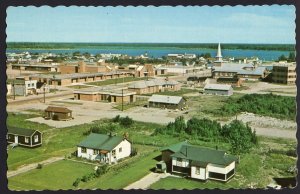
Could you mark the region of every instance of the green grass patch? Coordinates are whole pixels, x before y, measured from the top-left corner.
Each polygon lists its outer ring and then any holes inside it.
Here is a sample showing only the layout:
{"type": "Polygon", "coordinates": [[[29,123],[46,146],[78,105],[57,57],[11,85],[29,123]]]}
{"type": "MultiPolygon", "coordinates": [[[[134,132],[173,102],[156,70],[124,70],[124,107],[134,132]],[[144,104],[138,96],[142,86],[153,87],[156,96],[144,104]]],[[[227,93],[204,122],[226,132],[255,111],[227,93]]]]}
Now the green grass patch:
{"type": "Polygon", "coordinates": [[[135,81],[150,79],[146,77],[124,77],[124,78],[108,79],[108,80],[93,82],[87,83],[90,85],[101,86],[115,84],[135,81]]]}
{"type": "Polygon", "coordinates": [[[136,181],[137,181],[151,172],[150,170],[154,167],[157,161],[155,159],[158,155],[159,157],[160,152],[156,151],[151,153],[147,155],[144,155],[138,159],[119,169],[114,170],[114,166],[109,172],[98,179],[95,179],[85,184],[80,184],[81,189],[82,188],[97,188],[106,190],[107,189],[121,189],[136,181]]]}
{"type": "Polygon", "coordinates": [[[8,183],[8,188],[11,190],[43,190],[50,189],[48,190],[69,189],[75,189],[72,185],[76,178],[81,177],[93,171],[93,166],[91,165],[75,162],[63,160],[45,166],[41,169],[35,169],[20,175],[9,178],[8,183]]]}
{"type": "Polygon", "coordinates": [[[71,86],[66,86],[69,88],[76,89],[80,89],[93,87],[94,86],[84,85],[75,85],[71,86]]]}

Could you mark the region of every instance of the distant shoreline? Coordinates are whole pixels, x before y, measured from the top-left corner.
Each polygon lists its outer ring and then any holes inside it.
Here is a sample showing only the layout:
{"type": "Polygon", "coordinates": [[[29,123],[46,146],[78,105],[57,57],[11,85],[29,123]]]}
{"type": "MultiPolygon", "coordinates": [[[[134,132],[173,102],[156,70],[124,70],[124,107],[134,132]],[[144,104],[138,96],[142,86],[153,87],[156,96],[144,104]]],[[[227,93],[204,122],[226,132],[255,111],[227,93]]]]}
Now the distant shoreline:
{"type": "MultiPolygon", "coordinates": [[[[185,49],[189,50],[196,49],[206,49],[208,50],[217,48],[217,44],[207,43],[45,43],[13,42],[7,42],[7,49],[14,50],[65,50],[88,49],[113,49],[111,50],[118,49],[155,49],[185,49]]],[[[267,51],[265,50],[274,51],[295,51],[295,45],[291,44],[233,44],[229,44],[223,43],[225,44],[221,44],[222,50],[262,50],[267,51]]]]}

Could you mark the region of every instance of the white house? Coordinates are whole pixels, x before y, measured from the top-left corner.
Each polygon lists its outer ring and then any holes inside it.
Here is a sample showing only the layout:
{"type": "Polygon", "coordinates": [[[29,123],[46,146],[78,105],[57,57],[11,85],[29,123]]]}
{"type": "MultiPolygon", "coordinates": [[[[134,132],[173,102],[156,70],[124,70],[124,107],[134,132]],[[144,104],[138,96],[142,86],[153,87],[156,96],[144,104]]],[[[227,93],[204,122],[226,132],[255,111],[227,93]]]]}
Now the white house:
{"type": "Polygon", "coordinates": [[[77,156],[80,157],[85,158],[89,160],[97,160],[101,162],[108,163],[114,163],[118,161],[120,159],[130,156],[131,152],[131,142],[130,142],[124,137],[110,135],[91,133],[89,136],[77,145],[77,156]]]}
{"type": "Polygon", "coordinates": [[[190,145],[182,145],[179,151],[176,152],[171,155],[172,159],[172,173],[176,173],[186,175],[192,178],[203,180],[212,179],[221,181],[226,182],[235,175],[235,167],[237,159],[235,156],[227,154],[225,151],[216,150],[190,145]]]}

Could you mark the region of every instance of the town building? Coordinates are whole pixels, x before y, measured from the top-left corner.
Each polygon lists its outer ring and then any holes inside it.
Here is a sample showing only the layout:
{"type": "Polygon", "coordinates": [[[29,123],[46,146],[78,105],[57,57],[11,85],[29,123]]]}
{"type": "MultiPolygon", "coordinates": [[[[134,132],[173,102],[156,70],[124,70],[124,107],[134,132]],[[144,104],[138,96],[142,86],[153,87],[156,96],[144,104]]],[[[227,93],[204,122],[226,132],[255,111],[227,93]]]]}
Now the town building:
{"type": "Polygon", "coordinates": [[[173,96],[157,95],[153,95],[148,99],[149,107],[159,108],[176,109],[182,110],[183,109],[186,107],[186,101],[183,97],[179,96],[173,96]]]}
{"type": "Polygon", "coordinates": [[[7,143],[11,144],[15,144],[20,145],[26,147],[31,147],[29,148],[37,147],[42,145],[42,134],[40,131],[31,129],[20,128],[12,127],[8,127],[8,131],[6,136],[7,142],[7,143]]]}
{"type": "Polygon", "coordinates": [[[23,96],[31,95],[32,94],[36,94],[37,86],[37,82],[36,80],[32,80],[14,79],[16,80],[11,80],[7,81],[7,88],[8,92],[6,92],[10,95],[23,96]]]}
{"type": "Polygon", "coordinates": [[[198,67],[194,66],[188,66],[179,65],[175,66],[161,66],[156,68],[157,72],[158,70],[160,71],[164,70],[165,71],[172,74],[195,74],[200,72],[203,71],[204,68],[202,67],[196,66],[198,67]]]}
{"type": "Polygon", "coordinates": [[[63,74],[50,75],[48,74],[35,74],[29,75],[29,78],[33,80],[37,80],[38,82],[45,83],[49,85],[54,85],[63,86],[70,85],[73,83],[81,83],[98,81],[110,79],[126,77],[131,77],[135,76],[130,72],[114,71],[110,72],[104,73],[83,73],[63,74]]]}
{"type": "Polygon", "coordinates": [[[131,91],[137,92],[135,93],[139,95],[144,94],[149,94],[167,91],[177,91],[181,89],[181,87],[180,83],[174,80],[164,79],[151,79],[153,80],[148,80],[138,81],[131,84],[127,88],[131,91]]]}
{"type": "Polygon", "coordinates": [[[61,74],[65,74],[84,73],[94,73],[105,72],[109,72],[113,70],[111,66],[110,68],[110,65],[105,63],[105,61],[101,61],[96,63],[92,62],[76,61],[69,61],[71,62],[66,62],[59,65],[59,71],[61,74]]]}
{"type": "Polygon", "coordinates": [[[284,63],[282,64],[277,64],[273,66],[272,75],[272,80],[274,83],[287,84],[295,84],[296,82],[296,64],[294,63],[284,63]]]}
{"type": "Polygon", "coordinates": [[[131,154],[131,142],[126,139],[128,138],[124,137],[110,135],[92,133],[77,145],[77,156],[83,158],[85,158],[89,160],[94,160],[105,163],[112,164],[110,163],[115,163],[119,160],[130,156],[131,154]]]}
{"type": "Polygon", "coordinates": [[[93,102],[102,101],[120,103],[132,103],[136,101],[136,92],[135,92],[120,88],[106,87],[92,87],[88,88],[84,88],[79,90],[74,90],[73,92],[74,96],[74,100],[95,101],[93,102]]]}
{"type": "MultiPolygon", "coordinates": [[[[233,78],[236,80],[240,80],[238,79],[245,80],[259,80],[265,78],[267,74],[266,67],[262,66],[258,66],[257,63],[234,63],[228,62],[223,60],[221,52],[221,47],[219,42],[218,49],[216,59],[214,62],[214,66],[212,68],[212,74],[213,78],[219,79],[220,78],[233,78]]],[[[239,83],[236,84],[240,84],[240,81],[239,83]]]]}
{"type": "Polygon", "coordinates": [[[58,72],[59,66],[58,64],[54,63],[50,64],[42,63],[24,63],[16,64],[14,63],[9,65],[13,66],[12,67],[12,69],[18,69],[21,71],[19,72],[26,71],[32,71],[49,72],[58,72]]]}
{"type": "Polygon", "coordinates": [[[232,89],[231,85],[218,84],[206,84],[203,90],[204,95],[205,94],[222,95],[227,96],[231,96],[233,93],[233,87],[232,89]]]}
{"type": "Polygon", "coordinates": [[[170,156],[172,159],[172,173],[176,174],[180,174],[191,178],[205,181],[209,179],[221,181],[226,182],[232,178],[235,174],[236,161],[239,160],[235,156],[228,154],[224,151],[190,145],[183,144],[176,147],[181,147],[178,152],[178,148],[175,149],[175,153],[171,154],[170,156]]]}
{"type": "Polygon", "coordinates": [[[49,119],[61,121],[64,121],[73,119],[72,114],[72,110],[69,109],[64,107],[48,106],[45,110],[44,117],[45,119],[49,119]]]}

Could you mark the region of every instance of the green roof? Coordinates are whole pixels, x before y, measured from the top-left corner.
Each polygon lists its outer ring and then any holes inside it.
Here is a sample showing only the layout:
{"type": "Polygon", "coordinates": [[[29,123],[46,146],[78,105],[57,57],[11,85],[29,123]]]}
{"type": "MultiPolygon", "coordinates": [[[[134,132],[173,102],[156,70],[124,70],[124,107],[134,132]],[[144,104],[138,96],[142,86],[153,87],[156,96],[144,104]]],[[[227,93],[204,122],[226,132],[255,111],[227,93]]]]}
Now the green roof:
{"type": "Polygon", "coordinates": [[[79,147],[83,147],[95,149],[111,151],[112,150],[121,142],[122,142],[124,138],[123,137],[115,136],[111,136],[103,134],[101,134],[91,133],[88,137],[78,144],[79,147]]]}
{"type": "Polygon", "coordinates": [[[207,162],[208,163],[223,165],[227,166],[228,165],[234,161],[238,160],[235,156],[228,154],[224,151],[201,147],[190,145],[183,145],[179,151],[171,155],[172,157],[181,158],[185,159],[192,160],[192,165],[194,162],[194,165],[199,166],[205,166],[207,162]]]}
{"type": "Polygon", "coordinates": [[[25,136],[32,136],[33,134],[36,130],[22,128],[12,127],[8,127],[8,134],[13,134],[25,136]]]}
{"type": "Polygon", "coordinates": [[[159,150],[162,151],[169,150],[171,151],[175,153],[175,152],[179,152],[182,146],[185,145],[191,145],[187,142],[185,141],[183,142],[178,143],[176,144],[172,144],[174,145],[164,147],[159,150]]]}

